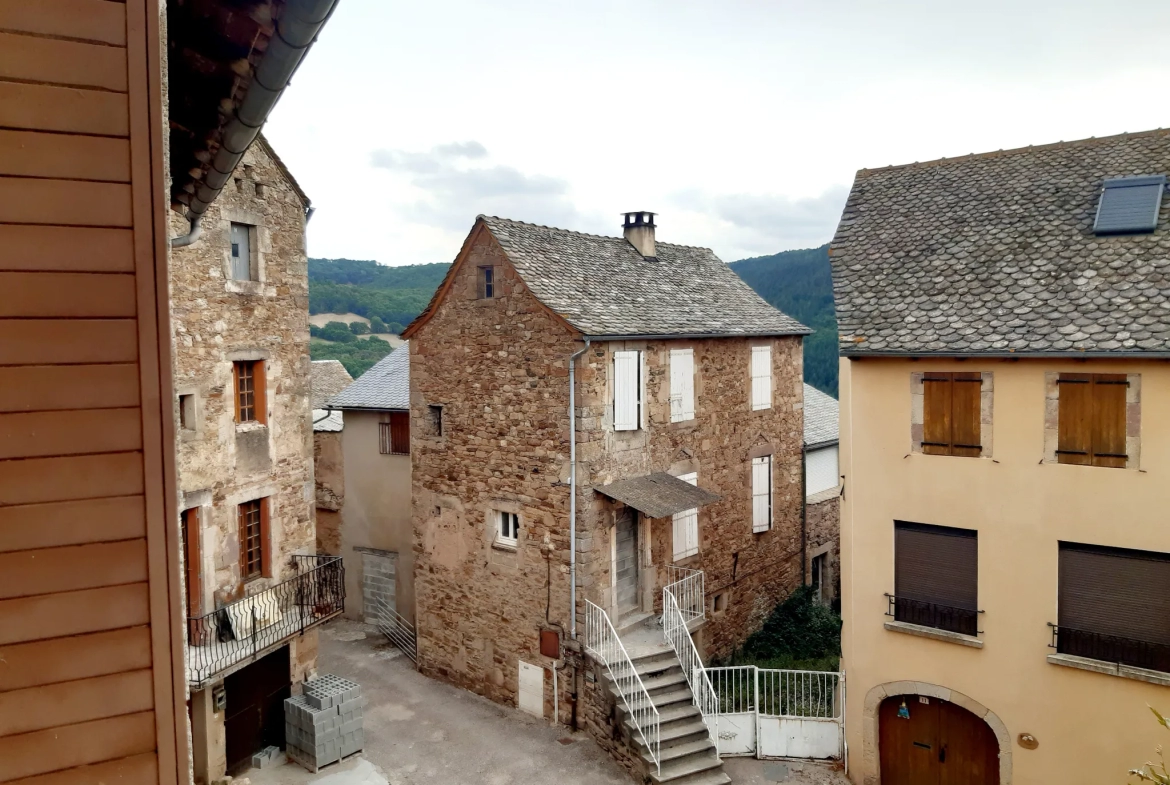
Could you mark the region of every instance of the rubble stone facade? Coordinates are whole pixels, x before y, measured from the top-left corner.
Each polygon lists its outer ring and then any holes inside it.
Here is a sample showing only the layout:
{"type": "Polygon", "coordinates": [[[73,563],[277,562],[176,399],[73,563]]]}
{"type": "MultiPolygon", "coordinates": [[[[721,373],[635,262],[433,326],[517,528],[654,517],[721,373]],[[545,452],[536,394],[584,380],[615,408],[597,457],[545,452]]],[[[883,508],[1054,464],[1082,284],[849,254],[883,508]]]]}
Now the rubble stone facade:
{"type": "MultiPolygon", "coordinates": [[[[544,667],[544,716],[553,717],[552,668],[564,665],[539,653],[540,631],[569,632],[569,357],[586,346],[569,327],[531,294],[489,231],[472,236],[448,283],[448,291],[410,338],[414,552],[419,668],[502,703],[518,704],[520,661],[544,667]],[[520,516],[520,534],[515,548],[496,542],[497,517],[502,511],[520,516]],[[477,269],[495,267],[495,297],[477,297],[477,269]]],[[[699,485],[723,498],[699,511],[700,552],[678,565],[707,572],[708,620],[696,637],[706,656],[723,656],[739,645],[801,580],[800,543],[802,417],[801,338],[793,336],[769,339],[730,338],[593,343],[577,361],[578,521],[578,636],[584,634],[583,602],[589,599],[613,614],[613,532],[618,505],[593,489],[615,480],[665,471],[676,475],[697,470],[699,485]],[[612,352],[625,348],[645,351],[647,427],[636,431],[613,431],[612,352]],[[694,349],[696,416],[688,422],[670,423],[669,350],[686,346],[694,349]],[[751,457],[773,455],[773,526],[767,533],[752,533],[751,457]],[[752,412],[749,402],[751,345],[773,346],[772,408],[752,412]],[[717,593],[727,602],[716,614],[710,604],[717,593]]],[[[671,518],[641,521],[639,541],[641,611],[656,611],[673,557],[671,518]]],[[[570,693],[578,689],[562,669],[556,710],[563,723],[574,714],[570,693]]]]}
{"type": "Polygon", "coordinates": [[[811,581],[812,569],[812,559],[823,553],[826,557],[826,567],[829,574],[822,576],[826,600],[839,601],[840,594],[840,488],[834,488],[809,498],[806,507],[808,574],[811,581]]]}

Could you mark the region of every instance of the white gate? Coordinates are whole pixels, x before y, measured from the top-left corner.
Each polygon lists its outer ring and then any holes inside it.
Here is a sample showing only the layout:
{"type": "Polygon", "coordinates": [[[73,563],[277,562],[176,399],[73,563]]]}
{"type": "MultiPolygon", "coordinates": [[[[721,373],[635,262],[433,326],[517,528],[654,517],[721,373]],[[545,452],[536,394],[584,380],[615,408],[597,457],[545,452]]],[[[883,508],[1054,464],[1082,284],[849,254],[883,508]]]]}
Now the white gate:
{"type": "Polygon", "coordinates": [[[751,665],[706,669],[719,698],[719,753],[730,755],[753,755],[757,757],[830,758],[842,756],[842,718],[844,701],[840,673],[831,672],[761,669],[751,665]]]}

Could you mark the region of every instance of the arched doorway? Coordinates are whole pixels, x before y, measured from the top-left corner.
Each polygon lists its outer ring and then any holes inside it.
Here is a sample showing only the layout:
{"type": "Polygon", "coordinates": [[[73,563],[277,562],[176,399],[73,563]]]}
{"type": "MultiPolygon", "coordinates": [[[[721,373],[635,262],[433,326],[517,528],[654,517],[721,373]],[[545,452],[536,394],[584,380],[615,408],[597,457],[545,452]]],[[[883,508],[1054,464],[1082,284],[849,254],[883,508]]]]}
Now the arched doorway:
{"type": "Polygon", "coordinates": [[[881,785],[1000,785],[999,743],[994,732],[982,719],[956,704],[934,697],[915,695],[895,695],[882,700],[878,714],[881,785]]]}

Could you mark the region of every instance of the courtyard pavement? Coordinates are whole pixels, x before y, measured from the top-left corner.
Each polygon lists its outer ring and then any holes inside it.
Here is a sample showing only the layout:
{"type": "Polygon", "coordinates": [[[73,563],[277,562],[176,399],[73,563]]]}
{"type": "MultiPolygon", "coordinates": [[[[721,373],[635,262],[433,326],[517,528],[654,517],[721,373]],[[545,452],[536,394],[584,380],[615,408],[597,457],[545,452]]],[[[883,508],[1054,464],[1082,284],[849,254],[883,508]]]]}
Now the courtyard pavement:
{"type": "MultiPolygon", "coordinates": [[[[321,627],[318,673],[338,675],[361,684],[366,702],[364,721],[366,745],[364,752],[343,762],[327,766],[315,775],[291,762],[241,774],[253,785],[445,785],[453,784],[520,785],[631,785],[632,779],[584,732],[574,733],[508,707],[500,706],[470,692],[422,676],[413,669],[413,664],[371,626],[339,618],[321,627]]],[[[804,785],[839,785],[846,780],[823,765],[727,758],[725,768],[737,785],[768,785],[776,781],[804,785]]]]}

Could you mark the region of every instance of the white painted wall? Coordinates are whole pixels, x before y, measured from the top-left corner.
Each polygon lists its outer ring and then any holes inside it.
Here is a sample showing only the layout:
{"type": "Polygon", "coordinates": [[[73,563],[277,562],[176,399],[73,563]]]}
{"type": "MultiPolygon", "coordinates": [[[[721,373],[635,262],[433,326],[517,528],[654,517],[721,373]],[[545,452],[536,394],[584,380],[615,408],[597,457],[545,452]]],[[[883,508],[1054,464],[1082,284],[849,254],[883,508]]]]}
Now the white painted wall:
{"type": "Polygon", "coordinates": [[[838,445],[806,452],[806,495],[809,496],[835,487],[839,484],[838,455],[838,445]]]}

